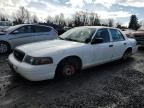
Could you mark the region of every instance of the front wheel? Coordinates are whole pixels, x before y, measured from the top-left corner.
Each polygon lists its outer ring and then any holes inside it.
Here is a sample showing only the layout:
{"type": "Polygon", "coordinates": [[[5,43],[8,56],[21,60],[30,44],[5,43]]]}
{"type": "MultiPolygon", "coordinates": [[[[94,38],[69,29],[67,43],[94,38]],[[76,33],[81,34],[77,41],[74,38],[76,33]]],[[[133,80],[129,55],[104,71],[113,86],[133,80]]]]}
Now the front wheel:
{"type": "Polygon", "coordinates": [[[74,64],[70,64],[68,63],[64,65],[63,66],[61,70],[61,72],[62,76],[66,77],[70,77],[74,75],[76,72],[76,68],[74,64]]]}
{"type": "Polygon", "coordinates": [[[5,42],[0,42],[0,54],[5,54],[9,52],[10,50],[10,46],[5,42]]]}
{"type": "Polygon", "coordinates": [[[56,76],[65,77],[71,77],[75,75],[75,74],[80,72],[81,70],[81,66],[79,62],[74,59],[70,59],[66,60],[62,62],[58,65],[58,70],[57,68],[56,76]]]}

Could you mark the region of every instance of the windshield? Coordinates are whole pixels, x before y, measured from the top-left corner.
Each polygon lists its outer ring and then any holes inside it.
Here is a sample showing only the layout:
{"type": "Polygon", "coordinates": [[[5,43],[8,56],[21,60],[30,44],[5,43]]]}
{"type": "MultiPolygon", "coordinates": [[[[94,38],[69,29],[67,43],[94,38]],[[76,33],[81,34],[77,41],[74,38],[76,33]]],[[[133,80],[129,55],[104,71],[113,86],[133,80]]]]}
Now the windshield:
{"type": "Polygon", "coordinates": [[[61,39],[66,40],[80,42],[84,43],[88,43],[92,37],[96,30],[95,28],[81,27],[76,27],[78,28],[74,28],[69,30],[61,35],[60,36],[61,39]]]}
{"type": "Polygon", "coordinates": [[[15,26],[11,26],[7,28],[4,29],[3,32],[13,31],[14,30],[20,27],[21,27],[21,25],[17,25],[15,26]]]}

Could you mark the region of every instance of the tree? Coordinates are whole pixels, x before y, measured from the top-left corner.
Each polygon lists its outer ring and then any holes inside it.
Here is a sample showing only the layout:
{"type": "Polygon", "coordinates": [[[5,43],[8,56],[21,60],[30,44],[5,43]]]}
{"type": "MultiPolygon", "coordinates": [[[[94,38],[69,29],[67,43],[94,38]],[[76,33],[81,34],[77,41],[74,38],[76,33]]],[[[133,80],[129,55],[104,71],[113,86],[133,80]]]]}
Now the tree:
{"type": "Polygon", "coordinates": [[[5,16],[4,15],[0,15],[0,21],[8,21],[8,18],[5,16]]]}
{"type": "Polygon", "coordinates": [[[100,22],[99,16],[96,14],[94,16],[94,26],[100,26],[101,25],[100,22]]]}
{"type": "Polygon", "coordinates": [[[80,12],[76,12],[73,16],[73,24],[76,26],[84,26],[88,25],[88,21],[89,21],[88,17],[88,13],[83,11],[78,11],[80,12]]]}
{"type": "Polygon", "coordinates": [[[65,20],[64,14],[62,12],[59,16],[59,24],[62,28],[63,27],[66,25],[65,20]]]}
{"type": "Polygon", "coordinates": [[[77,28],[77,26],[81,26],[81,20],[79,12],[76,12],[73,17],[73,22],[75,27],[76,26],[77,28]]]}
{"type": "Polygon", "coordinates": [[[118,21],[116,24],[116,28],[121,28],[122,27],[120,23],[118,21]]]}
{"type": "Polygon", "coordinates": [[[108,19],[108,25],[109,27],[113,27],[114,25],[114,20],[112,19],[108,19]]]}
{"type": "Polygon", "coordinates": [[[89,25],[93,26],[94,24],[95,17],[95,13],[90,13],[89,18],[89,25]]]}
{"type": "Polygon", "coordinates": [[[53,18],[50,16],[49,15],[46,19],[46,23],[51,24],[53,24],[53,18]]]}
{"type": "Polygon", "coordinates": [[[138,19],[136,15],[131,15],[129,24],[128,28],[136,30],[141,26],[138,24],[138,19]]]}
{"type": "Polygon", "coordinates": [[[38,17],[35,15],[33,15],[31,19],[31,23],[38,23],[38,17]]]}
{"type": "Polygon", "coordinates": [[[81,19],[80,17],[81,21],[81,24],[84,26],[88,25],[88,13],[83,11],[79,12],[82,13],[80,15],[81,19]]]}
{"type": "Polygon", "coordinates": [[[28,10],[23,7],[20,7],[19,9],[14,16],[14,24],[22,24],[27,22],[28,24],[30,21],[30,14],[28,10]]]}
{"type": "Polygon", "coordinates": [[[89,15],[88,21],[89,19],[89,25],[94,26],[100,26],[101,24],[100,18],[99,17],[97,13],[89,13],[88,17],[89,15]]]}
{"type": "Polygon", "coordinates": [[[25,15],[26,13],[25,19],[26,24],[27,23],[31,23],[31,16],[29,11],[25,9],[25,15]]]}

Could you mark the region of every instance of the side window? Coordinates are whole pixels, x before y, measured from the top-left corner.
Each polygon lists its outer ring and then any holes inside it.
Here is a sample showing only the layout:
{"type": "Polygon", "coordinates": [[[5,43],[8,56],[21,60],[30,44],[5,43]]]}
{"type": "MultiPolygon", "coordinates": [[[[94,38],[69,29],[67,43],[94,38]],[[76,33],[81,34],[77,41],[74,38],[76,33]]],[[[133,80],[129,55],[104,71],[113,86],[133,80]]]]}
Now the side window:
{"type": "Polygon", "coordinates": [[[33,33],[34,32],[34,28],[33,30],[32,26],[24,26],[20,28],[14,31],[17,31],[19,33],[33,33]]]}
{"type": "Polygon", "coordinates": [[[21,33],[24,33],[25,31],[25,27],[22,27],[17,29],[13,32],[21,33]]]}
{"type": "Polygon", "coordinates": [[[47,32],[51,31],[51,28],[49,27],[39,26],[35,26],[35,32],[47,32]]]}
{"type": "Polygon", "coordinates": [[[110,29],[110,30],[112,37],[113,41],[121,41],[125,40],[124,37],[120,31],[114,29],[110,29]]]}
{"type": "Polygon", "coordinates": [[[101,38],[105,41],[103,42],[110,42],[110,38],[109,33],[107,29],[101,29],[97,31],[95,38],[101,38]]]}

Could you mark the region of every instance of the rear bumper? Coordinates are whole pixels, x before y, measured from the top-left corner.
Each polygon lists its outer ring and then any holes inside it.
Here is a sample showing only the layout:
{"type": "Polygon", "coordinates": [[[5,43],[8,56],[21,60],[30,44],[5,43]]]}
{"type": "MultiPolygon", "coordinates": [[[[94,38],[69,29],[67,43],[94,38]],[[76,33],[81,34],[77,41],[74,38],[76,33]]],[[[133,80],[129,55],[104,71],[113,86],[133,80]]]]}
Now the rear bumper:
{"type": "Polygon", "coordinates": [[[55,75],[55,71],[56,67],[54,64],[46,65],[35,66],[22,62],[17,61],[14,57],[13,54],[11,54],[8,59],[9,65],[12,70],[13,71],[19,74],[28,80],[33,81],[38,81],[50,79],[53,79],[55,75]]]}
{"type": "Polygon", "coordinates": [[[132,48],[132,54],[135,54],[138,50],[138,46],[136,46],[132,48]]]}

